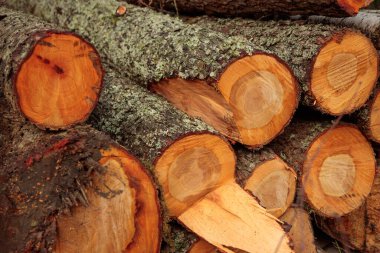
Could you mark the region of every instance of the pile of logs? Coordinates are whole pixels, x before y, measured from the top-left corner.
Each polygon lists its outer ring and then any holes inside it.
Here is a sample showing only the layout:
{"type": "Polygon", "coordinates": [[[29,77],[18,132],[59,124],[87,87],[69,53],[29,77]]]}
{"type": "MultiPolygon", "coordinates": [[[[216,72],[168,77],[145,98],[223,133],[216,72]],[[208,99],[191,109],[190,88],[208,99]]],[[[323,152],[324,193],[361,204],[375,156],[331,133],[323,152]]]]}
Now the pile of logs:
{"type": "Polygon", "coordinates": [[[124,2],[113,0],[2,0],[0,7],[0,252],[82,252],[86,253],[127,252],[152,253],[156,252],[299,253],[324,252],[316,243],[313,228],[317,227],[333,238],[347,251],[380,252],[380,180],[375,154],[380,142],[380,96],[378,90],[380,35],[380,12],[361,10],[373,1],[365,0],[292,1],[256,0],[219,1],[179,0],[131,0],[124,2]]]}

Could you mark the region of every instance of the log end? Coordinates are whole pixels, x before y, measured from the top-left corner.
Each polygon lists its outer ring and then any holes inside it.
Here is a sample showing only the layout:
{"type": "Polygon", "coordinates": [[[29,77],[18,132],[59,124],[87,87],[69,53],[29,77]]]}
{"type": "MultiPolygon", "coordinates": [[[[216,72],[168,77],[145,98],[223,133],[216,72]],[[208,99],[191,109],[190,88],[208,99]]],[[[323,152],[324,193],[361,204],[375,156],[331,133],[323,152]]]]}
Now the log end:
{"type": "Polygon", "coordinates": [[[200,239],[193,243],[191,247],[187,253],[218,253],[218,252],[217,248],[213,245],[208,243],[207,241],[200,239]]]}
{"type": "Polygon", "coordinates": [[[276,156],[274,159],[265,161],[255,168],[253,172],[246,182],[244,189],[248,190],[256,197],[257,197],[261,205],[266,208],[269,213],[276,217],[280,217],[290,206],[293,202],[295,196],[297,176],[294,170],[290,167],[280,158],[276,156]]]}
{"type": "Polygon", "coordinates": [[[254,147],[258,147],[267,143],[281,133],[292,117],[298,104],[298,84],[292,73],[285,63],[276,57],[265,53],[258,53],[251,56],[244,57],[230,64],[221,75],[217,85],[219,90],[230,105],[243,144],[254,147]]]}
{"type": "Polygon", "coordinates": [[[373,99],[372,106],[370,107],[369,118],[369,137],[374,141],[380,143],[380,92],[378,91],[377,91],[373,99]]]}
{"type": "Polygon", "coordinates": [[[361,9],[369,5],[374,1],[372,0],[339,0],[337,1],[340,7],[346,12],[351,15],[356,15],[359,11],[361,9]]]}
{"type": "Polygon", "coordinates": [[[369,142],[355,126],[346,124],[325,131],[313,141],[307,152],[303,167],[303,172],[302,181],[306,197],[311,206],[322,216],[333,217],[340,217],[353,211],[361,206],[370,192],[375,176],[375,159],[374,152],[369,142]]]}
{"type": "Polygon", "coordinates": [[[376,50],[370,39],[360,33],[349,31],[345,31],[334,35],[329,41],[325,42],[314,60],[311,71],[310,87],[311,95],[314,97],[316,106],[321,110],[332,115],[341,115],[350,113],[361,107],[368,99],[377,80],[378,74],[378,55],[376,50]]]}
{"type": "Polygon", "coordinates": [[[58,238],[55,252],[122,252],[126,250],[130,252],[159,252],[161,231],[161,222],[159,204],[155,188],[151,179],[137,160],[120,147],[110,146],[106,149],[101,150],[102,156],[98,163],[106,169],[103,175],[94,177],[91,189],[87,189],[88,206],[80,206],[73,209],[70,216],[64,215],[58,218],[58,238]]]}
{"type": "Polygon", "coordinates": [[[92,111],[97,103],[102,84],[103,72],[99,56],[94,47],[79,37],[70,33],[47,32],[43,34],[35,34],[40,37],[29,55],[25,58],[18,71],[14,79],[14,86],[20,110],[29,120],[41,128],[46,129],[65,129],[75,124],[84,122],[92,111]]]}

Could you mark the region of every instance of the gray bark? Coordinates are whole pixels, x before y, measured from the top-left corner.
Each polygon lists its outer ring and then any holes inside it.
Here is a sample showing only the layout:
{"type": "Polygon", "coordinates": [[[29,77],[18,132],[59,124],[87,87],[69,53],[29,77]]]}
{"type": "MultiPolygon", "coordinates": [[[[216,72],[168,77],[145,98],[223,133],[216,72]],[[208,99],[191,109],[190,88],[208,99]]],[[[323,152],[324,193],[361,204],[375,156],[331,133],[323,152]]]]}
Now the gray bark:
{"type": "Polygon", "coordinates": [[[355,28],[361,31],[372,39],[377,49],[380,49],[380,10],[361,10],[356,16],[344,18],[336,18],[320,16],[312,16],[307,19],[312,23],[318,23],[329,24],[347,27],[351,28],[355,28]]]}
{"type": "Polygon", "coordinates": [[[330,16],[346,16],[354,14],[346,11],[338,4],[337,0],[294,0],[290,2],[289,1],[269,0],[237,0],[233,1],[225,0],[152,0],[127,0],[128,2],[145,6],[149,6],[159,10],[163,9],[173,11],[179,11],[180,13],[195,14],[202,14],[222,16],[228,16],[232,17],[237,16],[252,17],[256,18],[271,17],[278,15],[283,15],[287,16],[292,15],[310,15],[314,14],[330,16]]]}

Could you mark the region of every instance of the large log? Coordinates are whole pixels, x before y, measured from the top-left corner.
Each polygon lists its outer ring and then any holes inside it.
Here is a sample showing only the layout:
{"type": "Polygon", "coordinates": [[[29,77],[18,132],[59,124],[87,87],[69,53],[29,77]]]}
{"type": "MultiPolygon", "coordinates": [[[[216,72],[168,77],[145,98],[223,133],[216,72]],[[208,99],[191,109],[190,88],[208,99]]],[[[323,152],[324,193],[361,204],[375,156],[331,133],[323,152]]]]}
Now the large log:
{"type": "Polygon", "coordinates": [[[267,48],[279,56],[292,67],[302,87],[304,93],[303,104],[316,107],[323,112],[333,115],[339,115],[351,113],[362,106],[368,99],[377,81],[378,73],[377,51],[370,40],[358,31],[333,25],[310,24],[305,21],[259,21],[244,19],[218,19],[204,16],[205,17],[187,18],[187,22],[222,32],[230,36],[240,35],[248,39],[254,44],[267,48]]]}
{"type": "Polygon", "coordinates": [[[256,252],[257,248],[253,247],[256,241],[260,249],[270,252],[276,243],[263,243],[270,239],[279,244],[280,252],[292,252],[288,244],[288,240],[278,221],[272,216],[265,212],[250,195],[234,183],[234,174],[235,158],[234,153],[225,140],[209,132],[213,131],[207,125],[178,111],[162,98],[150,93],[140,86],[131,84],[133,82],[108,69],[105,79],[105,86],[97,108],[95,109],[93,123],[96,127],[111,134],[137,156],[154,173],[159,184],[163,200],[162,204],[166,211],[165,215],[164,234],[167,245],[177,245],[181,239],[176,238],[169,225],[171,218],[175,218],[192,231],[216,246],[228,252],[235,252],[224,245],[250,252],[256,252]],[[230,199],[233,195],[241,196],[245,201],[239,201],[234,206],[234,211],[219,201],[230,199]],[[227,234],[210,232],[211,228],[220,231],[227,231],[222,220],[231,218],[228,231],[237,235],[232,237],[227,234]],[[218,223],[211,225],[208,212],[202,212],[203,208],[214,210],[212,219],[218,223]],[[256,222],[266,224],[267,228],[265,232],[257,230],[256,222]],[[240,218],[236,221],[230,217],[233,214],[240,218]],[[242,222],[246,222],[243,235],[242,222]],[[249,210],[249,215],[242,210],[249,210]]]}
{"type": "Polygon", "coordinates": [[[0,7],[0,67],[1,71],[0,78],[0,93],[4,94],[13,107],[37,126],[44,129],[64,129],[78,123],[84,122],[96,105],[102,84],[103,73],[99,56],[94,47],[79,36],[62,29],[55,25],[47,23],[35,17],[0,7]]]}
{"type": "Polygon", "coordinates": [[[315,122],[317,121],[306,121],[296,120],[289,127],[288,131],[274,141],[270,146],[275,152],[302,175],[301,180],[301,185],[303,193],[300,197],[304,197],[317,214],[328,217],[339,217],[348,214],[361,206],[370,192],[375,176],[375,159],[374,152],[370,144],[355,125],[341,123],[337,126],[327,121],[315,122]]]}
{"type": "Polygon", "coordinates": [[[379,223],[380,215],[380,175],[378,170],[371,192],[368,197],[365,204],[357,210],[343,217],[336,219],[318,219],[317,224],[320,228],[335,239],[339,241],[344,245],[352,249],[356,249],[365,252],[374,253],[380,251],[380,227],[379,223]]]}
{"type": "Polygon", "coordinates": [[[127,0],[128,2],[141,5],[155,8],[158,10],[167,10],[190,14],[191,15],[198,14],[202,14],[222,16],[239,16],[260,18],[277,15],[311,15],[313,14],[331,16],[346,16],[356,14],[360,9],[369,5],[374,0],[326,0],[322,1],[318,0],[297,0],[290,2],[275,0],[245,0],[229,1],[207,0],[205,1],[197,0],[127,0]]]}
{"type": "Polygon", "coordinates": [[[44,132],[29,124],[15,114],[1,97],[0,102],[1,119],[0,117],[0,131],[4,137],[0,152],[3,158],[0,165],[0,238],[1,252],[70,252],[99,253],[128,251],[129,252],[159,252],[161,239],[161,215],[156,188],[151,178],[139,162],[123,148],[102,133],[88,126],[76,127],[66,132],[56,133],[44,132]]]}
{"type": "Polygon", "coordinates": [[[119,71],[130,76],[145,88],[154,82],[162,81],[164,87],[173,84],[175,93],[173,99],[181,100],[182,96],[195,100],[194,104],[200,104],[200,108],[207,108],[210,100],[212,109],[199,112],[198,108],[191,103],[184,105],[188,110],[175,104],[192,116],[199,116],[219,132],[234,140],[253,147],[263,146],[279,134],[291,119],[298,103],[298,87],[295,79],[285,63],[262,47],[258,47],[241,37],[228,37],[221,33],[184,23],[180,20],[148,9],[125,4],[127,12],[123,15],[115,15],[116,10],[124,2],[99,0],[88,2],[70,0],[65,2],[56,0],[45,3],[38,1],[16,1],[8,0],[7,3],[13,7],[31,12],[50,21],[70,28],[90,39],[112,66],[119,71]],[[200,83],[211,85],[207,91],[200,87],[200,83]]]}

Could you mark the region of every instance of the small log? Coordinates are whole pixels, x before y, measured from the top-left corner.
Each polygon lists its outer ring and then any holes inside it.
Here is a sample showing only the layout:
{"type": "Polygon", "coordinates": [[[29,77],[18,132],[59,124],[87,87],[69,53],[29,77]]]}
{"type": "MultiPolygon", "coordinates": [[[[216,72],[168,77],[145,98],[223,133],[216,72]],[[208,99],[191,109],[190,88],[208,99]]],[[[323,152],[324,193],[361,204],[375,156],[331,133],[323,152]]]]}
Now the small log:
{"type": "Polygon", "coordinates": [[[29,15],[13,11],[4,7],[0,7],[0,67],[3,71],[0,75],[0,93],[3,93],[12,105],[13,109],[18,111],[34,124],[43,129],[67,129],[73,125],[86,121],[96,104],[102,84],[103,73],[99,56],[94,47],[79,36],[29,15]]]}
{"type": "Polygon", "coordinates": [[[374,152],[370,144],[355,125],[341,123],[337,126],[325,121],[318,122],[314,121],[303,121],[299,120],[293,122],[285,133],[274,141],[270,146],[282,158],[302,175],[301,180],[301,184],[304,196],[310,205],[319,215],[333,218],[343,216],[353,211],[361,206],[370,192],[375,176],[375,159],[374,152]]]}
{"type": "Polygon", "coordinates": [[[202,14],[232,17],[240,16],[244,17],[265,18],[280,15],[280,16],[303,15],[312,15],[314,14],[330,16],[344,16],[355,15],[360,9],[369,5],[374,0],[329,0],[325,1],[311,0],[294,0],[290,3],[285,1],[271,0],[267,1],[263,0],[245,0],[229,1],[207,0],[205,1],[197,0],[127,0],[127,2],[144,6],[152,7],[158,10],[166,10],[189,14],[191,15],[198,14],[202,14]]]}
{"type": "Polygon", "coordinates": [[[2,252],[77,252],[92,253],[120,252],[128,249],[128,252],[159,252],[161,239],[161,215],[156,188],[147,172],[135,158],[108,137],[88,126],[76,127],[66,132],[54,133],[43,132],[16,116],[2,98],[0,102],[0,110],[2,114],[0,121],[1,129],[10,130],[1,149],[2,155],[6,157],[1,161],[0,182],[0,241],[2,252]]]}
{"type": "Polygon", "coordinates": [[[125,4],[127,12],[122,16],[113,14],[122,3],[115,1],[105,1],[98,0],[87,3],[72,0],[64,3],[57,0],[44,3],[37,1],[18,1],[8,0],[7,3],[13,7],[27,11],[63,26],[71,28],[90,39],[108,60],[111,66],[120,72],[131,77],[144,87],[163,80],[162,86],[166,86],[169,81],[177,91],[179,87],[184,87],[167,99],[170,101],[177,100],[182,96],[191,97],[194,102],[182,107],[175,105],[191,115],[200,108],[191,106],[196,103],[202,108],[206,107],[205,99],[223,110],[208,110],[196,114],[215,129],[229,138],[252,147],[260,147],[275,138],[289,122],[298,104],[298,89],[297,82],[293,74],[284,62],[263,47],[257,47],[246,39],[239,37],[229,38],[223,34],[196,26],[186,24],[180,20],[148,9],[125,4]],[[209,89],[204,98],[200,95],[192,96],[200,92],[198,79],[216,89],[209,89]],[[213,112],[222,113],[215,116],[213,112]],[[230,108],[224,109],[225,104],[230,108]],[[94,30],[100,31],[94,34],[94,30]]]}
{"type": "Polygon", "coordinates": [[[285,214],[281,216],[281,220],[288,223],[291,227],[289,233],[289,235],[292,240],[294,247],[295,252],[300,253],[317,253],[316,247],[314,243],[314,235],[312,226],[310,221],[310,217],[308,213],[304,209],[295,207],[292,207],[287,210],[285,214]]]}
{"type": "Polygon", "coordinates": [[[267,148],[257,151],[250,151],[243,148],[235,148],[237,159],[237,167],[236,174],[238,183],[257,198],[259,202],[269,213],[278,218],[283,215],[293,202],[296,191],[297,173],[290,167],[278,156],[271,150],[267,148]]]}
{"type": "Polygon", "coordinates": [[[219,253],[219,252],[216,247],[201,239],[199,239],[199,240],[192,244],[191,248],[189,249],[188,253],[219,253]]]}
{"type": "Polygon", "coordinates": [[[284,60],[292,68],[302,87],[304,97],[302,101],[304,105],[312,106],[325,113],[333,115],[341,115],[350,113],[361,107],[368,99],[376,83],[378,75],[378,54],[371,40],[356,30],[333,25],[310,24],[304,21],[259,21],[244,19],[217,19],[204,16],[205,17],[186,18],[186,22],[225,33],[230,36],[239,35],[249,39],[253,44],[261,46],[273,52],[284,60]]]}
{"type": "Polygon", "coordinates": [[[378,170],[371,192],[368,197],[365,204],[355,211],[343,217],[335,219],[324,219],[320,218],[317,220],[317,224],[322,230],[335,239],[339,241],[344,245],[352,249],[356,249],[365,252],[374,253],[380,251],[380,227],[379,223],[380,215],[380,175],[378,170]]]}

